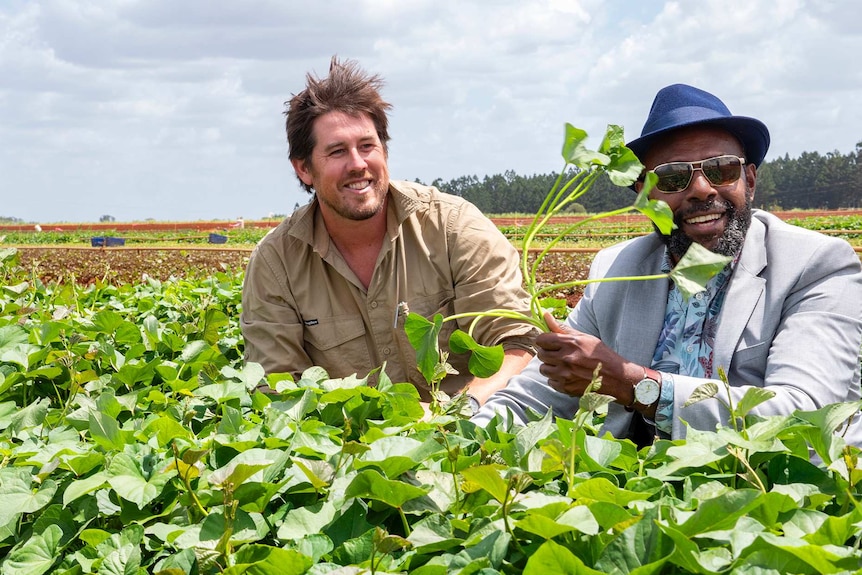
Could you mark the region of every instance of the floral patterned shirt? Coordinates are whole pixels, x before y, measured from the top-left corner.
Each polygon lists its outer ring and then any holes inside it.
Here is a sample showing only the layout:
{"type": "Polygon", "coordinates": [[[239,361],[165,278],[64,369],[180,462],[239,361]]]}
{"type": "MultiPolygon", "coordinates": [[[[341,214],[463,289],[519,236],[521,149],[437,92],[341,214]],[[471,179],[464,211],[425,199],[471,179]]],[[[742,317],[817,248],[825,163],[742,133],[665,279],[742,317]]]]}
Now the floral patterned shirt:
{"type": "MultiPolygon", "coordinates": [[[[738,258],[706,283],[706,290],[696,294],[684,301],[682,294],[675,284],[669,291],[663,328],[658,340],[651,367],[662,374],[662,388],[656,411],[655,425],[658,432],[670,435],[673,416],[673,374],[681,374],[694,377],[713,378],[713,350],[719,315],[727,292],[728,281],[738,258]]],[[[672,263],[667,253],[661,270],[667,273],[672,269],[672,263]]]]}

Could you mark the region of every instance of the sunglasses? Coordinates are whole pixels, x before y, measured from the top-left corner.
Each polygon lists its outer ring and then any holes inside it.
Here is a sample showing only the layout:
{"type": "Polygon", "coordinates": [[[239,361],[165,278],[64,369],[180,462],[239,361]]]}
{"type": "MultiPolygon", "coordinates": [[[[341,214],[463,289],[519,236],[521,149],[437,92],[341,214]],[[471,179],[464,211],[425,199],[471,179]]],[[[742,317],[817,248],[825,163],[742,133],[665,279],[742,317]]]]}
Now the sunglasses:
{"type": "Polygon", "coordinates": [[[674,193],[681,192],[688,188],[694,176],[695,170],[700,170],[711,184],[717,186],[727,185],[735,182],[741,177],[742,167],[745,162],[744,158],[733,155],[723,155],[696,162],[672,162],[658,165],[651,172],[656,174],[658,178],[655,188],[663,193],[674,193]]]}

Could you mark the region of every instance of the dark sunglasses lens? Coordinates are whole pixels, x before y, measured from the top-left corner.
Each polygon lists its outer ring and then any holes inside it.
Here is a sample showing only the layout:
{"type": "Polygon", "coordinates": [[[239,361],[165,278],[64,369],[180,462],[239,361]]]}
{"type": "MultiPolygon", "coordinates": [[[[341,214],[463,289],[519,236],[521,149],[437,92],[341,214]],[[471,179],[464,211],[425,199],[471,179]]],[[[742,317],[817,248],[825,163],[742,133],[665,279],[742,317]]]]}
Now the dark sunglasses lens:
{"type": "Polygon", "coordinates": [[[685,189],[688,185],[691,179],[692,171],[691,165],[687,163],[671,163],[655,167],[655,172],[658,177],[656,187],[659,191],[666,192],[677,192],[685,189]]]}
{"type": "Polygon", "coordinates": [[[715,185],[725,185],[734,182],[739,179],[741,172],[741,162],[737,157],[731,156],[723,156],[704,161],[702,164],[702,170],[704,174],[711,183],[715,185]]]}

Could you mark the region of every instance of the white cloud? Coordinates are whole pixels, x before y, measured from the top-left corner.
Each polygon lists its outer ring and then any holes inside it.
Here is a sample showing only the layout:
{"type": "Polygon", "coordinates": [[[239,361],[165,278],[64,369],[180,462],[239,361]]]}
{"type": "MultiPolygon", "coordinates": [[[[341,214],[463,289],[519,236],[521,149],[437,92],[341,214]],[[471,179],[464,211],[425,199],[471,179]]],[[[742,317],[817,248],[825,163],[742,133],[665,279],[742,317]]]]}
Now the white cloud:
{"type": "Polygon", "coordinates": [[[0,168],[7,191],[1,214],[35,221],[92,220],[107,212],[122,220],[259,217],[271,212],[284,213],[306,199],[289,168],[283,123],[283,103],[303,87],[306,73],[326,74],[331,55],[357,59],[364,68],[386,79],[385,97],[393,103],[391,169],[394,177],[428,180],[514,171],[525,174],[558,170],[564,121],[586,129],[598,141],[607,123],[623,124],[630,139],[638,134],[656,90],[672,82],[687,82],[719,94],[734,112],[766,121],[774,137],[770,157],[807,151],[850,151],[862,137],[862,70],[857,61],[862,45],[862,4],[853,0],[644,0],[460,0],[328,0],[324,11],[314,2],[267,0],[9,0],[0,6],[0,102],[0,168]]]}

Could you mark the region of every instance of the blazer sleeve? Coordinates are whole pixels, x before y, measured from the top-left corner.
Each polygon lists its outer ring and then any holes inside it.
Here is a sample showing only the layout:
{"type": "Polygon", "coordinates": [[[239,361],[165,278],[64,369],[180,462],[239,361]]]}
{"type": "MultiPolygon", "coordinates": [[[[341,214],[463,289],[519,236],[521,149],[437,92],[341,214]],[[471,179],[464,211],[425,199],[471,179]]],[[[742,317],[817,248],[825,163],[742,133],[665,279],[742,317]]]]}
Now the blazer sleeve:
{"type": "MultiPolygon", "coordinates": [[[[775,393],[774,397],[756,407],[752,412],[762,415],[790,414],[795,410],[815,410],[829,404],[860,399],[860,373],[859,354],[862,343],[862,271],[858,255],[845,241],[819,236],[806,239],[813,248],[795,247],[786,236],[781,247],[767,239],[768,260],[759,283],[735,277],[723,308],[721,322],[740,321],[731,314],[744,314],[745,325],[737,339],[721,341],[722,332],[716,337],[716,347],[732,347],[729,365],[722,365],[727,374],[732,401],[737,403],[750,387],[764,387],[775,393]],[[747,297],[757,301],[752,308],[739,309],[734,303],[747,297]]],[[[686,425],[701,429],[714,429],[718,423],[727,423],[729,413],[717,400],[706,400],[686,407],[682,407],[695,389],[707,380],[674,375],[674,415],[672,438],[685,437],[686,425]]],[[[723,383],[718,380],[722,396],[726,396],[723,383]]]]}

